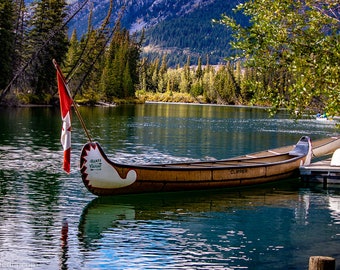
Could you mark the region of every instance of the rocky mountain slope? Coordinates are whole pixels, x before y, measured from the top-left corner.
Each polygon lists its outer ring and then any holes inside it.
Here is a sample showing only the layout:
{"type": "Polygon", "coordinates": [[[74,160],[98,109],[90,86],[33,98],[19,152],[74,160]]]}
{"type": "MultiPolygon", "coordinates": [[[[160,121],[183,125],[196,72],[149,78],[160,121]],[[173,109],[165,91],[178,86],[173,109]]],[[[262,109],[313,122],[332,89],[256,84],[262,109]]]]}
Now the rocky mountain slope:
{"type": "MultiPolygon", "coordinates": [[[[229,40],[230,42],[230,34],[225,26],[212,23],[212,19],[219,19],[222,14],[233,14],[232,9],[241,1],[237,0],[124,0],[116,0],[114,6],[114,16],[117,16],[125,2],[125,10],[122,22],[122,26],[130,30],[130,33],[138,33],[145,28],[145,39],[143,51],[143,55],[152,58],[166,54],[167,56],[168,64],[173,66],[178,64],[182,65],[187,62],[188,56],[190,56],[191,64],[197,64],[198,58],[202,58],[202,63],[205,64],[208,58],[210,64],[217,64],[223,62],[225,58],[230,55],[229,40]]],[[[71,32],[75,27],[79,35],[86,33],[88,22],[88,15],[92,6],[93,9],[93,18],[92,23],[95,27],[99,26],[106,14],[109,6],[109,0],[92,0],[80,14],[70,23],[69,28],[71,32]]],[[[76,5],[78,1],[74,1],[71,5],[76,5]]]]}
{"type": "MultiPolygon", "coordinates": [[[[232,10],[236,5],[245,0],[115,0],[112,21],[114,22],[121,8],[125,5],[125,11],[122,20],[122,26],[130,30],[130,33],[140,33],[141,29],[145,29],[145,38],[143,51],[143,55],[152,58],[166,54],[168,60],[168,64],[173,66],[178,64],[182,65],[187,62],[188,56],[190,56],[191,64],[197,64],[197,60],[200,56],[204,65],[209,58],[209,64],[217,64],[223,62],[225,58],[230,55],[230,49],[229,45],[230,37],[230,33],[225,26],[211,23],[213,19],[219,19],[222,14],[233,14],[232,10]]],[[[79,38],[87,32],[89,14],[91,9],[93,13],[92,24],[95,28],[99,26],[105,17],[110,4],[110,0],[89,0],[83,9],[68,25],[70,33],[76,28],[79,38]]],[[[81,3],[86,0],[68,0],[70,14],[81,3]]],[[[32,0],[25,1],[28,5],[32,0]]]]}

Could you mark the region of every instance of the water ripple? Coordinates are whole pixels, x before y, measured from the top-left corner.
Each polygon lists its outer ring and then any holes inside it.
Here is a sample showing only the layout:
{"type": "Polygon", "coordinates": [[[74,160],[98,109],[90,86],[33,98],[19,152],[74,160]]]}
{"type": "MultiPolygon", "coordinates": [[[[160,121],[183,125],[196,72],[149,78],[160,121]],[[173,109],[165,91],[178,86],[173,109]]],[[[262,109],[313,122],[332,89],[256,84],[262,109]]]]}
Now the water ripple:
{"type": "MultiPolygon", "coordinates": [[[[96,198],[87,191],[79,174],[79,155],[82,144],[86,139],[78,122],[74,120],[71,167],[71,174],[66,174],[61,170],[63,154],[60,142],[60,112],[52,109],[21,109],[1,111],[0,149],[0,268],[9,269],[209,269],[305,269],[311,254],[326,254],[337,258],[340,243],[339,192],[308,187],[300,187],[296,179],[263,187],[237,190],[223,190],[112,197],[106,199],[96,198]]],[[[283,145],[295,143],[301,134],[321,137],[334,133],[334,127],[305,120],[295,122],[283,116],[272,119],[266,118],[265,111],[220,107],[176,105],[140,105],[106,109],[96,108],[81,108],[93,136],[102,144],[111,158],[122,163],[154,163],[221,158],[283,145]]]]}

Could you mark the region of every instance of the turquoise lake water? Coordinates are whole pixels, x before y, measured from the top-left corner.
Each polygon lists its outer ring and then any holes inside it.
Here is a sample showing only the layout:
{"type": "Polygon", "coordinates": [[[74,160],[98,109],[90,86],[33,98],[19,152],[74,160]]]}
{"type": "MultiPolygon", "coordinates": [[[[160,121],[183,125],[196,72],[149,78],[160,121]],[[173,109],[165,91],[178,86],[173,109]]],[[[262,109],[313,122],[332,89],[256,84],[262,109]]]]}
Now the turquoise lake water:
{"type": "MultiPolygon", "coordinates": [[[[99,198],[89,193],[83,185],[78,168],[80,151],[87,138],[74,114],[73,119],[71,172],[68,176],[62,170],[62,149],[60,143],[61,120],[59,110],[52,108],[0,108],[0,269],[308,269],[309,256],[322,255],[335,257],[340,270],[340,185],[330,186],[326,189],[318,185],[307,186],[296,179],[288,179],[279,183],[249,188],[155,194],[133,195],[99,198]]],[[[334,125],[310,119],[295,121],[283,112],[271,119],[264,109],[257,108],[177,104],[145,104],[103,108],[79,108],[93,139],[99,141],[110,158],[123,163],[153,163],[219,159],[296,143],[302,135],[307,135],[315,139],[339,134],[334,125]]]]}

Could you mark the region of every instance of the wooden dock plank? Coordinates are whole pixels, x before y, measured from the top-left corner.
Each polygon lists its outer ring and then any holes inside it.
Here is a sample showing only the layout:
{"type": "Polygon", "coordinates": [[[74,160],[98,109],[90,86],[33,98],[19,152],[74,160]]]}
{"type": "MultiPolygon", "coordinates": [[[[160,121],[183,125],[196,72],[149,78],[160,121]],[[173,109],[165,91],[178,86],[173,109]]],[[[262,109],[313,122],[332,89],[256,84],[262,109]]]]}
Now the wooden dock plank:
{"type": "Polygon", "coordinates": [[[303,181],[312,182],[319,182],[336,184],[340,184],[340,166],[331,166],[331,158],[323,160],[304,166],[300,166],[300,174],[303,181]]]}

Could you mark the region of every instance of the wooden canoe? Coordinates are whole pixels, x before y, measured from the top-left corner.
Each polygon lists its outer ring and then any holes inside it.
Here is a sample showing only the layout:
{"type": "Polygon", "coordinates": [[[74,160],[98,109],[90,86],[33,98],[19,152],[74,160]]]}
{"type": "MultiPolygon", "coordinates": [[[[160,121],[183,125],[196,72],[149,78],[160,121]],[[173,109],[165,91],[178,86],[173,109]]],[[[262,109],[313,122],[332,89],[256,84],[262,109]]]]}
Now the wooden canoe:
{"type": "Polygon", "coordinates": [[[134,165],[120,164],[110,161],[104,152],[101,146],[96,142],[92,142],[85,144],[81,152],[80,167],[83,181],[88,190],[96,195],[109,195],[138,193],[178,191],[245,186],[265,183],[290,177],[299,172],[299,166],[310,163],[312,155],[312,149],[310,137],[304,136],[298,142],[295,146],[273,149],[233,158],[216,161],[210,161],[179,163],[144,165],[134,165]]]}
{"type": "Polygon", "coordinates": [[[340,148],[340,137],[335,137],[337,136],[333,137],[329,137],[315,141],[312,141],[312,153],[313,157],[323,157],[323,156],[332,154],[336,149],[340,148]]]}

